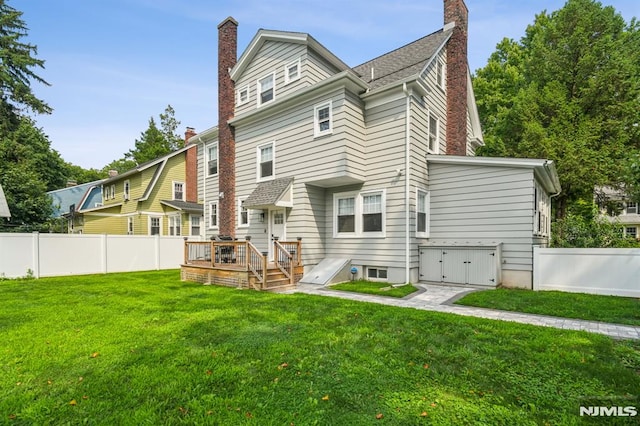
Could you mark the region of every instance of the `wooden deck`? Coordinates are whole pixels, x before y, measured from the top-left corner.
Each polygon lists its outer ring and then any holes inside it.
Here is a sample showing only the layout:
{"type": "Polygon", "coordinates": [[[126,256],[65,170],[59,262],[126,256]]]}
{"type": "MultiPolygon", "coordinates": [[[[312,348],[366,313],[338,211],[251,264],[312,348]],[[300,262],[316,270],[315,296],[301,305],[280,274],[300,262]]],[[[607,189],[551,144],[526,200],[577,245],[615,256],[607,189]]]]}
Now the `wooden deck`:
{"type": "Polygon", "coordinates": [[[181,267],[181,280],[186,281],[191,281],[210,284],[269,291],[274,291],[294,288],[303,275],[303,267],[301,263],[301,239],[293,242],[286,242],[274,241],[274,259],[268,261],[267,256],[257,250],[250,241],[219,241],[201,242],[185,241],[185,253],[184,262],[181,267]]]}

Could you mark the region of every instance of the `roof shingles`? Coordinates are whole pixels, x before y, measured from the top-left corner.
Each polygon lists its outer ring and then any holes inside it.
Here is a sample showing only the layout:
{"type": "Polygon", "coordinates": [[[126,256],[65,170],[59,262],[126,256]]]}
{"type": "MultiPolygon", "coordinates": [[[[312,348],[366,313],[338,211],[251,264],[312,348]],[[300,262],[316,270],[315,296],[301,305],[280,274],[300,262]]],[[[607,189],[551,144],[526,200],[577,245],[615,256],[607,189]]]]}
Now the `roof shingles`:
{"type": "Polygon", "coordinates": [[[374,89],[414,76],[421,72],[431,58],[451,35],[452,30],[439,30],[415,41],[355,67],[353,69],[358,75],[374,89]]]}

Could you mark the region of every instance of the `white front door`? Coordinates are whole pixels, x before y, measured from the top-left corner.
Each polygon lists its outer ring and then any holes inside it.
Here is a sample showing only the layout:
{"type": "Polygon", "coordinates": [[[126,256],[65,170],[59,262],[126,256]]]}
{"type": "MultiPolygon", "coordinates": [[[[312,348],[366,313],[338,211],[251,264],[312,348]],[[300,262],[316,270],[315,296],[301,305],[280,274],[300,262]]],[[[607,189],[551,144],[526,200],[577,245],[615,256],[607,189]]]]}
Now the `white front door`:
{"type": "Polygon", "coordinates": [[[274,237],[278,237],[280,241],[284,241],[286,238],[286,218],[285,209],[274,209],[269,211],[269,233],[270,237],[269,242],[269,260],[273,260],[273,243],[274,237]]]}

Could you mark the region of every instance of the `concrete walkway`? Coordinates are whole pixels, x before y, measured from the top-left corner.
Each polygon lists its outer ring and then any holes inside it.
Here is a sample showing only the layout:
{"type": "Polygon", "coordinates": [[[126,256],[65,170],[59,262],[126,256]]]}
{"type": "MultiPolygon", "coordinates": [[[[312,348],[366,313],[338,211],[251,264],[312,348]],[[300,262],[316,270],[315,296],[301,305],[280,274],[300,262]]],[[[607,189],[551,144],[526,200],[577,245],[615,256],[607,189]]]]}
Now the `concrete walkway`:
{"type": "Polygon", "coordinates": [[[386,305],[411,308],[498,320],[508,321],[571,330],[578,330],[602,334],[618,339],[640,339],[640,327],[564,318],[472,307],[453,305],[454,301],[473,291],[477,291],[477,288],[423,284],[416,284],[420,291],[401,299],[395,298],[332,290],[328,287],[306,284],[299,284],[297,288],[290,292],[295,292],[335,297],[366,302],[378,303],[386,305]]]}

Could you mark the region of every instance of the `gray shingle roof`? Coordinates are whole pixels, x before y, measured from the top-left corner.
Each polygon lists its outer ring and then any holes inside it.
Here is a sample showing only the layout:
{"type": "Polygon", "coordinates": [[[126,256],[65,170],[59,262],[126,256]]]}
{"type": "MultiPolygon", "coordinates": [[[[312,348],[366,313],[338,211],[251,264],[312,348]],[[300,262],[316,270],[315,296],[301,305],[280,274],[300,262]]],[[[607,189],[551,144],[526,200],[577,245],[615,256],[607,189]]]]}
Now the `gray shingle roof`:
{"type": "Polygon", "coordinates": [[[290,186],[294,179],[295,178],[289,177],[287,178],[280,178],[265,182],[258,183],[256,188],[244,202],[244,207],[249,208],[268,206],[273,205],[282,198],[283,194],[290,186]]]}
{"type": "Polygon", "coordinates": [[[162,200],[161,203],[170,207],[180,210],[184,211],[191,212],[203,213],[203,205],[201,204],[191,202],[187,202],[179,200],[162,200]]]}
{"type": "Polygon", "coordinates": [[[413,42],[387,53],[355,67],[353,69],[358,75],[374,89],[380,87],[402,80],[420,73],[427,63],[451,34],[452,30],[448,29],[447,31],[440,30],[419,39],[413,42]],[[373,79],[371,78],[373,70],[373,79]]]}

